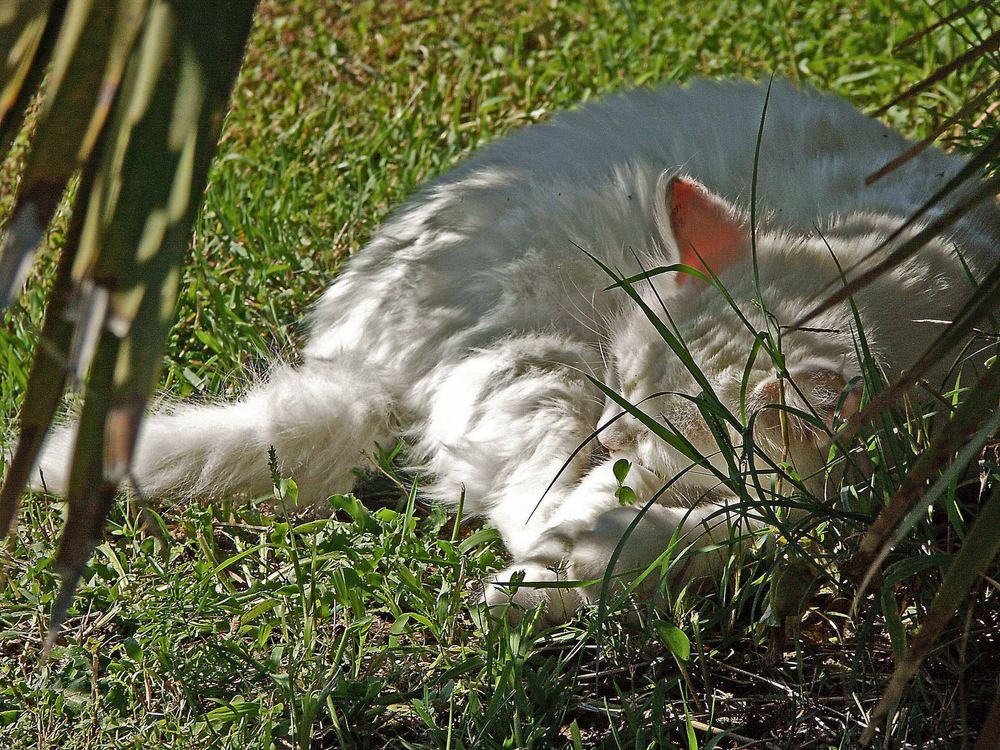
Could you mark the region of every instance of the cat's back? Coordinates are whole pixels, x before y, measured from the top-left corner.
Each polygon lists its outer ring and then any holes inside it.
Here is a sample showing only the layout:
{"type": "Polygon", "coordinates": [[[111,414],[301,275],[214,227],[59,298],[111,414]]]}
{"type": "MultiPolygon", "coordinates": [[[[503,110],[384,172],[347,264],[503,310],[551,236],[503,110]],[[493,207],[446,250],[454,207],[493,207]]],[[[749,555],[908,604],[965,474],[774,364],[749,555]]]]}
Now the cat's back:
{"type": "MultiPolygon", "coordinates": [[[[930,148],[871,186],[864,178],[907,148],[909,141],[841,99],[781,81],[768,85],[700,80],[688,85],[626,91],[518,130],[479,151],[416,193],[380,230],[372,242],[327,291],[314,316],[312,353],[322,353],[359,345],[370,338],[378,316],[391,320],[399,335],[385,336],[386,358],[405,341],[418,348],[448,339],[458,352],[514,330],[530,330],[555,324],[585,333],[573,310],[593,306],[597,319],[609,310],[610,297],[593,295],[606,279],[579,248],[586,247],[628,274],[635,254],[650,249],[658,230],[654,221],[657,179],[666,171],[684,171],[738,206],[748,208],[756,170],[758,214],[772,213],[778,222],[807,231],[829,219],[858,210],[907,217],[962,167],[966,160],[930,148]],[[759,158],[754,157],[763,118],[759,158]],[[567,302],[568,289],[581,298],[567,302]]],[[[991,266],[1000,230],[1000,210],[988,204],[963,221],[976,236],[981,257],[991,266]]]]}
{"type": "Polygon", "coordinates": [[[931,149],[876,184],[865,187],[864,180],[870,173],[902,152],[910,144],[905,138],[837,97],[777,79],[772,86],[748,82],[697,80],[688,85],[631,90],[556,116],[549,123],[527,127],[483,149],[445,177],[445,182],[460,181],[473,174],[503,169],[527,185],[597,184],[628,166],[657,171],[681,168],[733,202],[749,205],[758,134],[763,119],[757,174],[759,204],[763,209],[780,212],[788,223],[810,228],[822,217],[858,210],[893,211],[919,205],[961,166],[962,160],[931,149]]]}

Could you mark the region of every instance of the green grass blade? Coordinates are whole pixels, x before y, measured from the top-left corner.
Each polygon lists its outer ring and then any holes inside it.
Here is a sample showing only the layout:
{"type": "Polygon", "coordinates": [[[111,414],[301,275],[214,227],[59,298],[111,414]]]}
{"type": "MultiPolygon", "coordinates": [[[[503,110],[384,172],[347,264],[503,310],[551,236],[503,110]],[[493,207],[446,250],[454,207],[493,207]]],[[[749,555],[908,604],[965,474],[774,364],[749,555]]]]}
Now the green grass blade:
{"type": "Polygon", "coordinates": [[[975,582],[1000,552],[1000,488],[996,488],[982,507],[961,548],[952,561],[919,631],[912,640],[904,658],[897,666],[871,717],[861,740],[864,745],[870,742],[878,726],[887,718],[893,707],[898,703],[910,681],[975,582]]]}
{"type": "Polygon", "coordinates": [[[625,411],[641,423],[658,437],[696,464],[710,470],[714,470],[707,458],[700,453],[691,442],[679,433],[670,429],[665,425],[659,422],[597,379],[587,375],[588,380],[603,393],[625,411]]]}
{"type": "MultiPolygon", "coordinates": [[[[907,474],[902,483],[863,537],[857,558],[850,565],[867,568],[880,551],[884,554],[892,532],[910,509],[924,496],[927,481],[960,450],[970,444],[977,445],[975,452],[993,435],[991,430],[983,430],[985,415],[995,411],[1000,392],[1000,368],[995,363],[970,391],[966,398],[907,474]]],[[[859,596],[863,594],[865,584],[859,587],[859,596]]],[[[865,581],[870,580],[870,571],[866,574],[865,581]]]]}
{"type": "Polygon", "coordinates": [[[738,420],[722,406],[710,382],[698,366],[687,347],[663,322],[650,307],[635,288],[612,269],[591,253],[578,245],[578,249],[585,254],[615,281],[615,285],[619,285],[638,306],[663,340],[682,363],[702,389],[705,398],[709,399],[728,414],[726,418],[736,429],[740,427],[738,420]]]}

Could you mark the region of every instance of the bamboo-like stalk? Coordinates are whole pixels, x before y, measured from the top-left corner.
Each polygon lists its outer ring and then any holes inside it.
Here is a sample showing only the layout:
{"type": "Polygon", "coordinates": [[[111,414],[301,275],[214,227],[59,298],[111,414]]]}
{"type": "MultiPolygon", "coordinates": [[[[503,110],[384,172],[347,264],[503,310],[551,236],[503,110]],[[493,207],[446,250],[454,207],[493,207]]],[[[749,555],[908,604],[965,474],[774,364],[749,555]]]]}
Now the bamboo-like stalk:
{"type": "Polygon", "coordinates": [[[67,499],[70,511],[57,559],[65,583],[52,617],[52,628],[58,627],[78,577],[102,529],[103,521],[119,484],[127,473],[144,407],[158,377],[163,344],[171,323],[180,283],[180,269],[233,81],[237,74],[255,3],[251,0],[232,0],[206,20],[203,5],[195,0],[154,4],[124,92],[111,140],[116,145],[107,152],[98,179],[102,189],[90,197],[97,209],[87,213],[96,226],[84,228],[84,237],[93,237],[97,249],[92,268],[80,273],[94,280],[93,294],[107,294],[106,320],[98,340],[81,418],[80,435],[104,434],[103,442],[80,437],[76,443],[67,499]],[[220,51],[229,52],[224,64],[217,64],[220,51]],[[155,70],[147,61],[159,54],[155,70]],[[141,110],[135,104],[145,94],[141,110]]]}
{"type": "MultiPolygon", "coordinates": [[[[73,172],[83,167],[70,228],[60,261],[20,417],[21,435],[0,496],[0,529],[6,531],[71,372],[89,373],[67,494],[68,516],[56,561],[64,582],[50,617],[49,648],[69,608],[79,575],[102,532],[104,519],[127,472],[143,411],[158,378],[163,346],[178,296],[181,268],[233,84],[238,72],[257,0],[224,0],[210,4],[197,0],[69,0],[64,13],[48,15],[50,3],[24,3],[14,20],[36,35],[0,24],[0,39],[27,38],[29,43],[15,72],[19,85],[42,79],[37,69],[51,63],[38,124],[11,217],[0,246],[0,303],[15,298],[73,172]],[[38,54],[44,35],[53,33],[44,19],[61,21],[50,56],[38,54]]],[[[9,110],[26,88],[11,90],[9,110]]]]}
{"type": "Polygon", "coordinates": [[[11,0],[0,8],[0,50],[7,53],[0,68],[0,159],[5,156],[24,121],[29,104],[41,81],[60,28],[67,0],[11,0]]]}
{"type": "Polygon", "coordinates": [[[116,5],[85,0],[71,0],[64,17],[64,23],[57,39],[44,100],[13,210],[6,229],[0,254],[0,307],[7,307],[19,291],[67,184],[76,169],[86,161],[106,118],[121,76],[124,62],[131,50],[147,0],[123,0],[116,5]],[[81,128],[81,113],[90,113],[89,121],[85,117],[81,128]]]}

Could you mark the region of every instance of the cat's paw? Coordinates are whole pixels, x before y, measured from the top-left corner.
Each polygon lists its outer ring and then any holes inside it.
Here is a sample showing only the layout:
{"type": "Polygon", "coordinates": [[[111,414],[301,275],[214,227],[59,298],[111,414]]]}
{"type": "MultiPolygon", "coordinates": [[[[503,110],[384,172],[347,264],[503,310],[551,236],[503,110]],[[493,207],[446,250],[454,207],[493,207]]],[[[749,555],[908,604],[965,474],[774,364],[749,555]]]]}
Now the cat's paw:
{"type": "Polygon", "coordinates": [[[486,585],[483,594],[483,601],[490,615],[497,618],[504,617],[514,625],[541,606],[540,623],[546,625],[555,625],[569,621],[585,601],[580,588],[559,586],[559,582],[566,582],[569,578],[565,570],[556,563],[547,564],[535,560],[516,564],[496,573],[486,585]]]}

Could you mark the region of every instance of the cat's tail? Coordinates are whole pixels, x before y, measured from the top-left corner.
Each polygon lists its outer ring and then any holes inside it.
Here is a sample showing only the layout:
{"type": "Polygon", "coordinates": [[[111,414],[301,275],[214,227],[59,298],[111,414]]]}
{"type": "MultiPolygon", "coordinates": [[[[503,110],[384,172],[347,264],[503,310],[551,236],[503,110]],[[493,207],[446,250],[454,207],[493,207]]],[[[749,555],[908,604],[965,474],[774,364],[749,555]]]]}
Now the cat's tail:
{"type": "MultiPolygon", "coordinates": [[[[151,497],[215,497],[229,495],[262,496],[271,491],[272,479],[269,467],[269,448],[274,447],[283,475],[292,477],[299,486],[301,500],[312,502],[352,489],[353,469],[365,465],[364,453],[392,439],[393,398],[380,377],[356,357],[335,360],[312,360],[298,368],[278,367],[267,380],[233,403],[166,407],[147,416],[142,425],[131,474],[140,491],[151,497]]],[[[65,494],[76,426],[60,427],[49,436],[31,480],[32,488],[58,495],[65,494]]]]}

